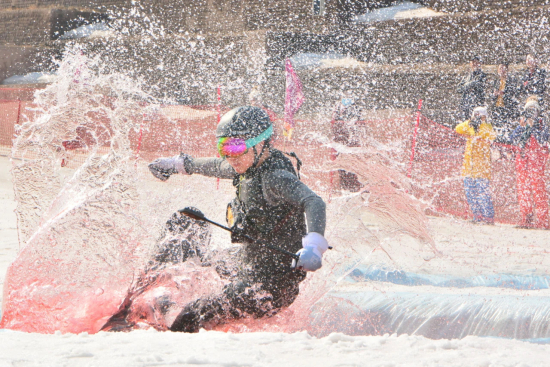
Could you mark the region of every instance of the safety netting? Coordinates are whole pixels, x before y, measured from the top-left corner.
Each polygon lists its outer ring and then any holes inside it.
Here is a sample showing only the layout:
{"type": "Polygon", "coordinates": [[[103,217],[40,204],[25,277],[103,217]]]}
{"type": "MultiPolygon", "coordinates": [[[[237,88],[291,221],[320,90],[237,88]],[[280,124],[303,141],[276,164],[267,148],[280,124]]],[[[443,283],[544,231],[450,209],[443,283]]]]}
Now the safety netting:
{"type": "MultiPolygon", "coordinates": [[[[355,122],[352,128],[346,127],[354,133],[352,150],[358,147],[375,147],[382,151],[393,167],[408,174],[413,184],[412,193],[427,204],[431,212],[454,215],[463,218],[471,217],[463,186],[463,180],[460,174],[466,139],[450,128],[421,115],[415,128],[416,116],[411,112],[408,116],[382,119],[375,116],[370,120],[355,122]]],[[[213,132],[220,116],[229,110],[228,106],[214,105],[160,105],[154,112],[145,112],[147,103],[142,103],[136,113],[139,117],[136,123],[137,128],[130,131],[128,139],[135,158],[148,161],[157,157],[174,155],[184,152],[197,157],[215,156],[215,138],[213,132]]],[[[283,150],[296,152],[305,162],[302,169],[303,180],[325,198],[337,195],[342,186],[341,178],[332,171],[323,171],[322,166],[327,159],[332,160],[338,155],[327,122],[323,128],[316,121],[299,120],[297,131],[304,133],[296,139],[287,142],[280,133],[275,140],[275,145],[283,150]]],[[[492,166],[491,189],[496,221],[504,223],[519,223],[519,212],[516,192],[515,151],[513,146],[499,143],[492,143],[492,166]]],[[[36,112],[33,108],[33,89],[3,88],[0,92],[0,146],[5,155],[10,151],[16,134],[16,127],[23,121],[33,119],[36,112]]],[[[96,144],[87,126],[78,126],[74,139],[61,141],[61,165],[74,169],[82,165],[87,158],[90,147],[96,144]]],[[[90,114],[89,119],[105,129],[110,130],[109,121],[102,121],[103,116],[90,114]]],[[[277,120],[278,132],[282,132],[282,122],[277,120]]],[[[345,152],[351,146],[343,144],[340,148],[345,152]]],[[[100,149],[106,150],[106,142],[100,149]]]]}

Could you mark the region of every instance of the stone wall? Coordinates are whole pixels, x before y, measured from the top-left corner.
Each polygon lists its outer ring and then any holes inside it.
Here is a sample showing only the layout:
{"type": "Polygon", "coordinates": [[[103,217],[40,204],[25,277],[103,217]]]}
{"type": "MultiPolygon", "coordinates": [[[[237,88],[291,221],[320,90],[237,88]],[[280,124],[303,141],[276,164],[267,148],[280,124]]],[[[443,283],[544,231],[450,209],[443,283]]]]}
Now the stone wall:
{"type": "Polygon", "coordinates": [[[7,10],[0,11],[0,44],[4,44],[32,46],[43,45],[49,41],[57,38],[65,32],[83,25],[98,21],[106,18],[106,15],[101,13],[73,8],[65,9],[41,7],[40,8],[7,10]]]}
{"type": "Polygon", "coordinates": [[[233,105],[245,103],[249,90],[263,78],[264,69],[263,64],[263,34],[251,32],[245,36],[241,35],[218,37],[205,37],[193,35],[166,38],[149,43],[132,37],[104,40],[100,39],[79,41],[81,49],[89,58],[99,54],[103,62],[103,72],[117,72],[133,76],[143,81],[143,88],[159,99],[166,99],[166,103],[175,103],[199,105],[216,103],[216,90],[218,85],[222,87],[222,104],[233,105]]]}
{"type": "MultiPolygon", "coordinates": [[[[457,110],[461,96],[457,89],[458,83],[469,71],[469,65],[457,65],[437,64],[381,65],[371,64],[357,67],[336,67],[296,70],[304,86],[305,101],[300,113],[321,115],[328,119],[335,104],[342,96],[343,91],[351,91],[358,104],[366,110],[401,109],[416,109],[419,99],[423,99],[423,109],[426,115],[440,122],[450,126],[461,120],[457,110]]],[[[269,104],[281,114],[284,103],[285,84],[282,73],[273,73],[265,96],[269,104]]],[[[483,70],[488,74],[488,81],[486,85],[486,102],[490,105],[489,95],[497,78],[496,65],[484,65],[483,70]]],[[[510,66],[510,74],[518,76],[526,67],[523,63],[510,66]]],[[[550,97],[547,93],[546,104],[550,103],[550,97]]]]}
{"type": "Polygon", "coordinates": [[[53,50],[30,46],[18,46],[0,45],[0,81],[10,76],[24,74],[34,71],[43,71],[44,65],[48,65],[51,61],[52,52],[57,52],[53,50]]]}
{"type": "Polygon", "coordinates": [[[154,14],[160,23],[164,25],[168,32],[190,32],[206,34],[221,33],[240,33],[248,31],[275,30],[298,30],[314,32],[323,32],[333,25],[335,19],[334,14],[336,7],[329,5],[337,2],[330,2],[325,16],[313,16],[312,11],[312,0],[288,0],[284,1],[262,0],[183,0],[176,2],[161,0],[144,5],[147,10],[154,14]]]}

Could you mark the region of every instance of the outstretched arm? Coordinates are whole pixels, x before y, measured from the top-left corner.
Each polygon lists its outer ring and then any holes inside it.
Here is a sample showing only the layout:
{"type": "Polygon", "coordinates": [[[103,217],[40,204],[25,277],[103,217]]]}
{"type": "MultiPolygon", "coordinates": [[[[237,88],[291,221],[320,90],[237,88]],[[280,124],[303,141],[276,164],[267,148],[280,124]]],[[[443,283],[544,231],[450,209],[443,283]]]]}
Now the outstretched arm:
{"type": "Polygon", "coordinates": [[[225,178],[230,179],[234,177],[236,173],[226,160],[219,158],[194,158],[184,153],[177,156],[157,159],[149,164],[149,169],[153,175],[163,181],[165,181],[173,174],[191,174],[195,173],[211,177],[225,178]]]}
{"type": "Polygon", "coordinates": [[[221,178],[226,179],[233,179],[237,173],[229,163],[225,159],[219,158],[190,158],[190,162],[188,166],[186,164],[186,170],[188,174],[196,173],[204,176],[221,178]]]}

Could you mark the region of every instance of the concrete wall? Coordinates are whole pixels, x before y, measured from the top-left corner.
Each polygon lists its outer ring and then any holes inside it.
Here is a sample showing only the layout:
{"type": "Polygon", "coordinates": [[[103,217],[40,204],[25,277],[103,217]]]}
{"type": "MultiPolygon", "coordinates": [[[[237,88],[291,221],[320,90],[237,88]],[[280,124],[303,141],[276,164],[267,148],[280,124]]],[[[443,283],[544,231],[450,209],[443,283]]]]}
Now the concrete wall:
{"type": "MultiPolygon", "coordinates": [[[[431,1],[436,6],[458,11],[483,6],[490,9],[482,12],[456,13],[441,17],[404,20],[354,26],[340,24],[337,15],[338,1],[330,1],[325,17],[314,17],[311,13],[311,0],[270,1],[266,0],[156,0],[143,3],[145,14],[154,14],[157,21],[165,27],[166,35],[152,43],[143,42],[138,35],[145,27],[136,27],[136,37],[121,38],[115,41],[81,40],[90,53],[103,52],[118,70],[141,76],[156,89],[152,89],[156,95],[173,97],[183,103],[201,104],[214,102],[216,85],[223,85],[222,97],[226,105],[245,104],[250,88],[262,83],[264,94],[272,106],[280,111],[284,101],[284,59],[300,52],[341,52],[366,63],[358,68],[341,68],[310,70],[299,70],[308,97],[302,111],[309,113],[329,110],[344,86],[356,89],[365,108],[415,108],[418,98],[424,98],[426,108],[436,110],[452,109],[459,103],[455,88],[459,78],[466,73],[466,62],[474,55],[480,55],[486,64],[495,64],[504,58],[515,64],[523,63],[526,53],[536,53],[544,64],[550,57],[550,42],[546,24],[550,14],[550,5],[539,6],[550,0],[468,1],[431,1]]],[[[55,1],[56,5],[76,6],[70,9],[49,8],[50,1],[33,2],[0,0],[0,30],[0,44],[32,45],[38,47],[63,49],[64,42],[54,41],[56,26],[68,23],[79,11],[83,13],[94,7],[111,6],[128,7],[128,1],[55,1]]],[[[7,76],[7,65],[28,55],[28,48],[12,49],[12,56],[0,55],[0,77],[7,76]]]]}
{"type": "Polygon", "coordinates": [[[365,63],[362,67],[298,70],[308,97],[302,112],[319,112],[328,111],[339,97],[342,89],[353,88],[366,109],[395,108],[415,108],[419,98],[425,99],[424,108],[434,110],[434,115],[451,125],[457,117],[450,111],[457,108],[460,95],[455,91],[459,81],[468,71],[467,63],[473,55],[481,56],[485,69],[496,77],[495,64],[503,60],[510,62],[517,71],[524,67],[525,56],[533,52],[543,64],[550,63],[550,37],[547,23],[550,16],[550,6],[541,6],[463,14],[457,14],[440,17],[383,22],[375,25],[361,26],[324,35],[303,34],[298,32],[271,32],[267,33],[268,77],[267,97],[273,106],[282,106],[284,99],[284,79],[283,60],[300,52],[325,52],[329,50],[345,54],[365,63]]]}
{"type": "Polygon", "coordinates": [[[51,23],[51,13],[50,9],[28,9],[24,10],[4,10],[0,11],[0,44],[33,45],[37,45],[45,43],[49,38],[49,34],[51,23]]]}
{"type": "Polygon", "coordinates": [[[43,71],[46,65],[50,65],[52,54],[58,51],[54,50],[30,46],[18,46],[0,45],[0,81],[10,76],[24,74],[35,71],[43,71]]]}
{"type": "Polygon", "coordinates": [[[58,8],[77,7],[90,9],[93,8],[98,8],[106,6],[123,6],[128,5],[132,2],[128,0],[0,0],[0,9],[23,9],[45,7],[54,7],[58,8]]]}
{"type": "Polygon", "coordinates": [[[508,9],[516,7],[528,7],[549,5],[550,1],[546,0],[495,0],[491,1],[483,0],[423,0],[422,3],[437,10],[453,13],[490,10],[499,10],[508,9]]]}

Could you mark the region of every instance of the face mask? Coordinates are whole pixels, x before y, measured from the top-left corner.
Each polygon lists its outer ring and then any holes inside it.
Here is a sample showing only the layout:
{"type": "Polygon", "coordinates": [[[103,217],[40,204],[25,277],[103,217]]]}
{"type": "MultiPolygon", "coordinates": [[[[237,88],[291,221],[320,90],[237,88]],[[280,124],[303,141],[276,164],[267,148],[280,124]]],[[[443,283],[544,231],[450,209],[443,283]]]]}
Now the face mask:
{"type": "Polygon", "coordinates": [[[342,98],[341,102],[342,104],[343,105],[347,107],[349,106],[353,103],[353,99],[351,98],[342,98]]]}

